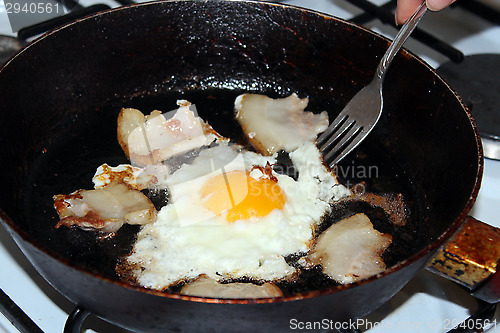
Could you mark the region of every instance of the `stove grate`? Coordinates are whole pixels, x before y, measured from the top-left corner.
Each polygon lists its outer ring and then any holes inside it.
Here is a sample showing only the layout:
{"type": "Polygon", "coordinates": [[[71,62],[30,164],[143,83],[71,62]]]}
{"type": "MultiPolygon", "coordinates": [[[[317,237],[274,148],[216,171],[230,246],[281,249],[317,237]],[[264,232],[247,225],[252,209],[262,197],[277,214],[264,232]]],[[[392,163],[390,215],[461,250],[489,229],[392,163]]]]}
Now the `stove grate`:
{"type": "MultiPolygon", "coordinates": [[[[364,13],[349,20],[357,24],[364,25],[375,18],[380,20],[382,23],[393,26],[394,28],[398,28],[395,22],[394,15],[394,9],[396,8],[397,0],[392,0],[380,6],[378,6],[367,0],[345,0],[355,5],[364,11],[364,13]]],[[[415,39],[445,56],[452,61],[459,64],[464,58],[464,54],[450,44],[437,38],[418,27],[412,32],[411,36],[415,39]]]]}
{"type": "MultiPolygon", "coordinates": [[[[392,0],[380,6],[375,5],[368,0],[346,0],[363,10],[363,13],[350,19],[354,23],[364,25],[374,19],[378,19],[384,23],[396,27],[393,11],[396,5],[396,0],[392,0]]],[[[81,16],[83,11],[85,15],[93,12],[110,8],[106,5],[99,5],[83,7],[74,0],[58,0],[73,7],[73,11],[60,20],[42,23],[35,26],[27,27],[19,31],[18,38],[22,40],[28,39],[76,18],[75,12],[81,16]]],[[[14,325],[22,333],[44,333],[41,329],[0,289],[0,310],[14,325]]],[[[449,44],[418,28],[413,33],[412,37],[447,57],[453,63],[469,62],[463,53],[449,44]]],[[[492,319],[497,305],[483,302],[478,300],[478,310],[461,324],[449,332],[452,333],[470,333],[483,332],[482,327],[474,327],[479,322],[485,322],[492,319]]],[[[494,24],[500,24],[500,13],[496,10],[487,5],[474,0],[468,1],[458,1],[452,6],[458,6],[494,24]]],[[[80,307],[76,307],[73,313],[69,315],[65,326],[64,333],[71,333],[80,332],[84,321],[90,313],[80,307]]],[[[133,4],[134,0],[117,0],[118,4],[125,5],[133,4]]],[[[361,333],[361,330],[344,330],[340,333],[361,333]]]]}
{"type": "MultiPolygon", "coordinates": [[[[494,319],[497,304],[492,304],[476,299],[478,304],[478,308],[475,313],[447,333],[482,333],[487,325],[482,324],[490,322],[494,319]]],[[[14,303],[0,288],[0,310],[6,318],[10,320],[17,329],[22,333],[45,333],[14,303]]],[[[92,313],[77,305],[72,313],[68,317],[65,324],[63,333],[78,333],[82,332],[82,327],[85,320],[92,313]]],[[[341,329],[338,333],[361,333],[364,331],[357,329],[341,329]]]]}
{"type": "Polygon", "coordinates": [[[475,121],[482,140],[485,157],[500,160],[500,82],[498,79],[500,76],[500,54],[474,54],[466,57],[463,63],[457,64],[450,62],[445,63],[438,68],[437,72],[448,81],[451,86],[456,90],[471,113],[475,121]]]}
{"type": "Polygon", "coordinates": [[[0,288],[0,311],[14,326],[18,330],[22,333],[44,333],[33,321],[4,291],[0,288]]]}

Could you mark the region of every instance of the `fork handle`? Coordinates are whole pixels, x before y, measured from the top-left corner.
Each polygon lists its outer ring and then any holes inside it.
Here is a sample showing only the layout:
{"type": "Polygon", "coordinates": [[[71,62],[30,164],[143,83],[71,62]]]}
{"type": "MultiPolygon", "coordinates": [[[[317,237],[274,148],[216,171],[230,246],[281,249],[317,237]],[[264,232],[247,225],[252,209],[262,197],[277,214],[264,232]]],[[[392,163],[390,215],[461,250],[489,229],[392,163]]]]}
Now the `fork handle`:
{"type": "Polygon", "coordinates": [[[393,41],[385,53],[382,59],[377,68],[377,76],[378,80],[383,81],[387,70],[395,56],[405,42],[416,26],[427,10],[427,7],[424,1],[412,16],[411,18],[406,21],[399,31],[395,37],[393,41]]]}

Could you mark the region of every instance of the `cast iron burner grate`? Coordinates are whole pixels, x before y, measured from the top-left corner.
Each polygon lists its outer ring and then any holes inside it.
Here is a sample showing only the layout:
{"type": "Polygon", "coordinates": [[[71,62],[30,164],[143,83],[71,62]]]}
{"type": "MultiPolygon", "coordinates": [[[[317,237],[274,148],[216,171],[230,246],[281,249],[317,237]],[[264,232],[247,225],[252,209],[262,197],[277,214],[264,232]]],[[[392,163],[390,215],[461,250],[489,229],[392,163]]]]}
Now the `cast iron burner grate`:
{"type": "MultiPolygon", "coordinates": [[[[17,305],[0,289],[0,310],[13,324],[21,333],[44,333],[17,305]]],[[[496,304],[492,304],[476,299],[478,307],[475,313],[447,333],[477,333],[484,332],[484,327],[482,323],[491,322],[495,314],[496,308],[496,304]]],[[[80,333],[85,319],[92,313],[78,306],[72,312],[68,317],[64,329],[64,333],[80,333]]],[[[339,333],[362,333],[362,331],[357,329],[339,330],[339,333]]]]}
{"type": "MultiPolygon", "coordinates": [[[[500,72],[500,55],[487,54],[470,56],[465,57],[463,53],[448,43],[439,39],[417,28],[411,36],[449,58],[450,62],[443,65],[438,71],[457,91],[471,111],[477,123],[485,148],[485,156],[500,159],[500,101],[495,97],[500,96],[500,83],[498,79],[500,72]]],[[[19,30],[17,38],[21,43],[30,38],[79,17],[101,10],[110,8],[106,5],[100,4],[83,8],[74,0],[66,0],[66,2],[75,2],[74,10],[67,15],[29,27],[19,30]]],[[[363,25],[369,21],[376,18],[386,24],[395,26],[393,12],[396,5],[396,0],[392,0],[381,6],[377,6],[366,0],[345,0],[362,9],[364,13],[351,19],[352,22],[363,25]]],[[[0,310],[14,325],[22,333],[44,333],[41,329],[0,289],[0,310]]],[[[448,332],[453,333],[468,333],[483,332],[483,329],[474,324],[492,320],[497,305],[478,300],[478,310],[461,324],[448,332]]],[[[456,2],[454,6],[460,6],[494,24],[500,24],[500,14],[492,8],[474,0],[456,2]]],[[[66,322],[64,333],[71,333],[80,332],[89,312],[77,306],[66,322]]],[[[0,46],[2,49],[12,48],[12,53],[18,49],[19,45],[13,45],[11,40],[0,46]]],[[[118,0],[117,2],[123,5],[134,3],[134,0],[118,0]]],[[[363,332],[358,330],[344,330],[339,333],[358,333],[363,332]]]]}
{"type": "MultiPolygon", "coordinates": [[[[452,329],[447,333],[483,333],[487,329],[487,325],[482,325],[481,323],[489,322],[494,316],[496,309],[496,304],[492,304],[476,299],[478,303],[478,309],[475,313],[452,329]]],[[[358,329],[343,329],[338,331],[340,333],[362,333],[362,331],[358,329]]],[[[67,333],[73,333],[72,331],[67,333]]]]}
{"type": "Polygon", "coordinates": [[[479,133],[482,139],[485,157],[500,160],[500,58],[500,54],[478,54],[467,56],[463,62],[459,64],[448,62],[439,67],[437,71],[459,94],[470,111],[476,122],[479,133]]]}

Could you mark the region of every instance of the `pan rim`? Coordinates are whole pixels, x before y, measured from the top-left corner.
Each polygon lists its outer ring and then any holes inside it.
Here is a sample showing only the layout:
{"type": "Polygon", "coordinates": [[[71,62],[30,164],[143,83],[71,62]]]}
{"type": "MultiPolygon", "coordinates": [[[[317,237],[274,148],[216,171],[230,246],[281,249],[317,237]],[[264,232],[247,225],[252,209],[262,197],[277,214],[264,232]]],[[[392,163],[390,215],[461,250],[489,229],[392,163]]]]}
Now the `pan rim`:
{"type": "MultiPolygon", "coordinates": [[[[349,284],[308,291],[286,296],[273,298],[244,299],[216,298],[189,296],[164,292],[130,284],[124,281],[111,279],[97,272],[93,272],[82,266],[69,263],[68,259],[39,244],[35,238],[19,228],[13,220],[0,208],[0,221],[13,230],[23,240],[57,261],[91,277],[128,289],[156,296],[194,302],[220,304],[261,304],[302,300],[335,293],[361,286],[389,275],[404,268],[428,255],[442,245],[456,232],[467,217],[477,197],[480,188],[484,166],[483,152],[482,145],[478,130],[472,115],[455,90],[432,68],[420,58],[403,48],[404,52],[424,66],[450,90],[461,105],[471,124],[478,148],[478,165],[475,183],[467,202],[459,215],[437,239],[424,247],[413,255],[401,261],[378,274],[369,278],[349,284]]],[[[0,73],[24,52],[35,45],[43,41],[59,31],[70,27],[81,22],[105,15],[137,7],[150,6],[156,6],[163,3],[186,2],[193,2],[193,0],[171,0],[161,1],[134,4],[117,8],[109,9],[71,22],[42,35],[9,59],[0,69],[0,73]]],[[[259,5],[272,7],[288,8],[318,15],[325,19],[337,21],[363,31],[388,42],[387,38],[377,33],[355,24],[334,16],[288,4],[282,4],[251,0],[231,0],[231,2],[254,3],[259,5]]],[[[194,0],[203,3],[212,2],[209,0],[194,0]]]]}

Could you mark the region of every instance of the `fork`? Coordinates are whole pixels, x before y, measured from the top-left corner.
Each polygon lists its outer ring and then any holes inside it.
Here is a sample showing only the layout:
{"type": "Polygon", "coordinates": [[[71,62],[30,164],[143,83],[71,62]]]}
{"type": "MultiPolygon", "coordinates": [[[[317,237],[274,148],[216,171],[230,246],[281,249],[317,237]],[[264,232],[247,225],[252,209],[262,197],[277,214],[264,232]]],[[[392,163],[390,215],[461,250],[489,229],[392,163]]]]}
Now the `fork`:
{"type": "Polygon", "coordinates": [[[356,94],[337,117],[329,126],[325,132],[317,139],[317,144],[324,157],[324,162],[328,164],[331,168],[335,165],[361,143],[376,125],[382,113],[383,107],[383,93],[382,95],[383,81],[387,70],[395,56],[427,10],[427,8],[424,1],[416,11],[411,18],[406,21],[387,50],[377,67],[376,74],[371,82],[356,94]]]}

